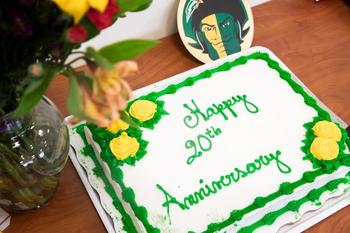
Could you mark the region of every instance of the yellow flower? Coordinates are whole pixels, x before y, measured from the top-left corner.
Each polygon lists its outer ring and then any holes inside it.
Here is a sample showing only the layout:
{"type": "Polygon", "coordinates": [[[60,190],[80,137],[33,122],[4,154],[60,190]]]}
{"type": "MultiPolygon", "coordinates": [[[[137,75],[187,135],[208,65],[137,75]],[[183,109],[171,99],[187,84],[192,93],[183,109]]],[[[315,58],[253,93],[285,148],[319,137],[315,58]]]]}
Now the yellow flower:
{"type": "Polygon", "coordinates": [[[132,96],[131,90],[127,83],[122,79],[126,76],[135,73],[137,69],[137,64],[129,61],[121,62],[115,65],[114,69],[110,70],[105,70],[100,67],[97,68],[93,74],[93,85],[92,90],[83,82],[79,82],[79,87],[81,94],[81,100],[80,107],[87,119],[100,127],[109,127],[113,120],[119,119],[121,111],[124,111],[127,105],[127,102],[132,96]]]}
{"type": "Polygon", "coordinates": [[[115,134],[116,133],[120,131],[124,131],[128,129],[129,128],[129,124],[128,124],[122,120],[121,119],[117,119],[117,120],[112,121],[108,127],[108,131],[110,131],[110,132],[115,134]]]}
{"type": "Polygon", "coordinates": [[[108,107],[107,109],[106,105],[100,103],[94,100],[94,99],[89,92],[84,86],[80,87],[80,89],[82,93],[81,103],[81,108],[88,119],[89,121],[93,122],[99,126],[102,127],[106,127],[110,124],[110,120],[108,112],[108,107]]]}
{"type": "Polygon", "coordinates": [[[135,138],[128,136],[126,132],[123,132],[120,136],[111,140],[109,145],[112,152],[115,157],[119,160],[124,160],[129,157],[129,156],[134,157],[139,149],[139,144],[136,138],[135,138]]]}
{"type": "Polygon", "coordinates": [[[90,8],[97,10],[102,13],[105,9],[107,7],[108,1],[109,0],[53,0],[61,10],[74,18],[74,24],[78,24],[79,22],[89,9],[90,8]]]}
{"type": "Polygon", "coordinates": [[[127,107],[127,102],[132,96],[131,90],[129,86],[123,79],[125,77],[133,74],[137,72],[138,68],[136,63],[131,61],[124,61],[115,65],[113,69],[109,70],[102,69],[101,66],[97,68],[94,73],[93,94],[98,101],[108,106],[111,120],[119,118],[119,112],[127,107]]]}
{"type": "Polygon", "coordinates": [[[136,100],[131,106],[129,110],[130,115],[135,118],[141,121],[142,122],[152,119],[157,110],[157,106],[154,102],[146,100],[136,100]]]}
{"type": "Polygon", "coordinates": [[[342,135],[341,131],[338,126],[334,123],[329,121],[327,121],[323,120],[325,121],[320,121],[315,124],[313,128],[313,129],[315,136],[324,138],[328,138],[333,139],[337,141],[340,141],[342,137],[342,135]]]}
{"type": "Polygon", "coordinates": [[[336,140],[328,138],[316,137],[318,138],[315,138],[311,145],[311,146],[310,150],[314,157],[320,160],[331,160],[336,159],[339,153],[339,147],[337,142],[336,141],[336,140]]]}
{"type": "MultiPolygon", "coordinates": [[[[95,78],[96,76],[96,81],[93,88],[94,94],[97,95],[101,92],[106,94],[110,94],[119,93],[123,90],[123,85],[127,87],[129,86],[124,85],[122,78],[135,74],[138,70],[138,66],[136,62],[130,61],[123,61],[118,63],[110,70],[106,70],[98,67],[94,73],[95,78]]],[[[130,96],[130,89],[124,88],[127,89],[122,94],[130,96]]]]}

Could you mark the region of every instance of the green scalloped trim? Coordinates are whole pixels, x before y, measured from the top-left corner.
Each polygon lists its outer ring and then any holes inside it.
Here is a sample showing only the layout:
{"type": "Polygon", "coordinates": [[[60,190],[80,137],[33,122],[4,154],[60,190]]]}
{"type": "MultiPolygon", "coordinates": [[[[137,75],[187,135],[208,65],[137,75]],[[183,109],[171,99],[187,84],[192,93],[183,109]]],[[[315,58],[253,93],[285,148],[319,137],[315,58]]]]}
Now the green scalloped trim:
{"type": "Polygon", "coordinates": [[[126,110],[129,114],[129,110],[131,106],[135,101],[140,100],[148,100],[153,102],[157,105],[157,109],[152,119],[143,122],[129,115],[130,118],[141,127],[147,128],[150,129],[154,129],[155,125],[159,122],[164,115],[168,115],[164,108],[165,102],[160,100],[153,99],[152,97],[148,96],[143,96],[129,102],[127,107],[126,110]]]}
{"type": "MultiPolygon", "coordinates": [[[[183,81],[177,84],[172,84],[161,91],[157,92],[153,92],[139,98],[154,101],[159,101],[158,98],[167,94],[175,94],[180,88],[192,86],[197,81],[211,77],[213,73],[230,70],[233,67],[247,63],[249,59],[257,60],[261,59],[267,62],[268,66],[277,71],[282,79],[287,82],[294,91],[295,92],[303,96],[305,104],[306,104],[316,110],[320,119],[330,119],[329,113],[317,105],[316,100],[309,96],[303,88],[293,80],[291,74],[281,68],[277,62],[270,58],[267,53],[256,52],[250,55],[241,57],[231,62],[227,62],[218,67],[211,70],[207,70],[194,77],[190,77],[183,81]]],[[[242,209],[232,211],[229,218],[218,223],[211,223],[204,232],[214,232],[222,229],[243,218],[243,216],[251,212],[264,206],[275,199],[288,194],[304,184],[313,182],[318,176],[325,174],[325,170],[321,168],[313,171],[308,171],[304,173],[301,179],[292,183],[283,183],[277,191],[265,197],[257,197],[253,203],[242,209]]],[[[135,200],[135,194],[131,188],[125,186],[123,179],[123,173],[122,171],[111,157],[112,156],[104,156],[103,149],[100,155],[109,166],[111,170],[112,178],[119,184],[123,191],[123,199],[128,202],[135,213],[136,217],[142,222],[148,232],[160,232],[160,230],[150,225],[147,219],[148,214],[146,209],[142,206],[138,206],[135,200]],[[112,166],[114,162],[116,166],[112,166]]],[[[340,162],[347,162],[341,165],[349,166],[348,160],[344,159],[340,162]]],[[[160,115],[156,122],[151,125],[154,126],[160,120],[162,115],[160,115]]],[[[95,138],[96,135],[93,132],[94,140],[98,142],[95,138]]],[[[102,145],[99,143],[102,149],[103,148],[102,145]]]]}
{"type": "MultiPolygon", "coordinates": [[[[157,233],[161,231],[149,224],[147,220],[148,214],[146,208],[142,206],[138,206],[135,200],[135,195],[134,191],[130,188],[125,186],[123,182],[123,171],[118,167],[127,162],[129,158],[125,160],[121,161],[117,160],[112,153],[109,148],[108,144],[108,140],[117,136],[104,129],[98,128],[97,126],[90,124],[86,125],[92,133],[93,139],[95,141],[100,145],[101,151],[100,155],[102,159],[108,166],[111,172],[112,179],[119,184],[122,191],[122,196],[125,201],[129,203],[136,216],[143,224],[147,232],[153,232],[157,233]]],[[[139,133],[142,131],[132,128],[125,131],[131,136],[135,136],[139,139],[142,135],[134,135],[131,133],[139,133]]],[[[138,153],[135,158],[138,160],[142,158],[142,156],[138,157],[138,153]]],[[[130,161],[135,163],[135,160],[130,161]]],[[[139,150],[139,152],[141,148],[141,144],[139,150]]]]}
{"type": "Polygon", "coordinates": [[[231,212],[229,218],[219,223],[215,223],[209,224],[207,228],[206,233],[213,232],[217,231],[226,227],[232,224],[237,221],[241,220],[245,215],[251,212],[263,207],[268,203],[284,195],[288,195],[295,191],[298,188],[308,183],[312,183],[318,176],[325,174],[322,169],[318,169],[313,171],[308,171],[304,173],[301,179],[291,183],[287,182],[281,184],[279,189],[275,192],[267,196],[263,197],[257,197],[251,204],[244,208],[239,210],[235,210],[231,212]]]}
{"type": "Polygon", "coordinates": [[[307,202],[311,201],[317,204],[321,195],[327,191],[333,191],[338,188],[339,184],[349,184],[350,182],[349,177],[350,173],[348,173],[344,178],[340,178],[333,180],[329,182],[325,185],[317,189],[310,190],[307,195],[302,198],[288,202],[288,204],[282,208],[278,210],[268,213],[262,218],[256,222],[248,226],[242,228],[236,233],[250,233],[265,225],[271,225],[275,222],[277,218],[286,213],[290,211],[297,212],[301,206],[307,202]]]}
{"type": "Polygon", "coordinates": [[[143,140],[142,137],[142,130],[136,128],[130,127],[126,130],[124,131],[120,131],[114,134],[110,132],[104,128],[98,128],[96,125],[92,124],[87,124],[87,125],[91,131],[92,131],[94,136],[94,140],[99,144],[104,155],[108,157],[113,158],[113,165],[116,166],[121,166],[125,164],[128,164],[134,166],[136,162],[142,159],[147,153],[147,149],[148,141],[143,140]],[[124,160],[117,160],[110,149],[109,144],[110,141],[115,138],[120,136],[122,132],[126,132],[130,137],[132,137],[136,138],[139,144],[139,149],[134,157],[131,157],[131,156],[124,160]]]}
{"type": "Polygon", "coordinates": [[[118,197],[117,196],[113,187],[110,183],[103,170],[102,166],[101,166],[91,145],[87,142],[84,130],[85,125],[81,124],[73,129],[79,134],[83,141],[86,146],[82,149],[81,153],[86,156],[89,156],[93,161],[95,165],[95,167],[93,171],[96,176],[97,177],[101,179],[104,185],[104,189],[112,199],[113,200],[113,204],[117,210],[118,210],[122,217],[121,219],[123,224],[123,230],[124,230],[129,233],[137,233],[137,231],[130,216],[128,215],[118,197]]]}
{"type": "Polygon", "coordinates": [[[310,150],[311,145],[313,141],[316,137],[312,128],[313,128],[316,123],[323,120],[331,121],[331,119],[329,118],[315,117],[312,122],[304,124],[304,128],[306,129],[306,138],[302,142],[305,144],[300,149],[305,153],[304,160],[308,160],[312,162],[314,168],[320,168],[324,170],[328,174],[332,173],[336,170],[342,165],[350,166],[350,156],[345,153],[346,145],[346,141],[348,140],[348,136],[346,130],[341,127],[338,123],[335,123],[339,128],[341,130],[342,136],[341,140],[338,142],[339,148],[339,154],[337,158],[329,161],[323,160],[319,160],[313,156],[310,150]]]}

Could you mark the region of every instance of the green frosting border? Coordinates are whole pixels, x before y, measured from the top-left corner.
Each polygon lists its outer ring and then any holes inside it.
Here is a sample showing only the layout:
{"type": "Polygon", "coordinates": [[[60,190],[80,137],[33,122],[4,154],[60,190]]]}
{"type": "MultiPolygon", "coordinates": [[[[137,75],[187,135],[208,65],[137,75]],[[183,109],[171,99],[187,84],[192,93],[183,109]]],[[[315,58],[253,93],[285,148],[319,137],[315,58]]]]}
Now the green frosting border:
{"type": "Polygon", "coordinates": [[[88,156],[92,159],[95,165],[95,167],[93,170],[94,175],[99,178],[103,182],[105,191],[109,194],[113,201],[113,204],[117,210],[118,210],[122,217],[121,220],[123,224],[123,230],[129,233],[137,233],[137,229],[135,227],[131,218],[127,212],[126,211],[121,202],[117,196],[113,187],[110,183],[101,166],[91,145],[87,142],[84,130],[85,125],[83,124],[82,124],[74,128],[75,132],[79,134],[83,141],[85,145],[81,150],[81,154],[88,156]]]}
{"type": "Polygon", "coordinates": [[[340,184],[350,184],[350,171],[344,178],[340,178],[330,181],[322,187],[309,191],[307,195],[297,200],[290,201],[287,205],[275,211],[270,212],[265,215],[258,221],[248,226],[242,228],[236,233],[250,233],[263,226],[267,225],[271,225],[282,215],[290,211],[293,212],[297,212],[301,206],[307,202],[312,201],[318,205],[320,196],[327,191],[333,191],[337,189],[340,184]]]}
{"type": "MultiPolygon", "coordinates": [[[[318,115],[313,121],[304,125],[308,133],[317,119],[331,119],[329,113],[320,107],[314,98],[307,94],[303,87],[294,81],[290,73],[282,69],[277,61],[270,58],[269,54],[261,52],[256,52],[250,55],[241,57],[231,62],[227,62],[213,69],[205,71],[196,76],[187,78],[187,79],[177,84],[172,84],[158,92],[152,92],[139,98],[153,101],[159,101],[158,98],[167,94],[175,94],[180,88],[192,86],[196,82],[203,79],[210,78],[215,73],[229,70],[233,67],[247,63],[248,60],[262,60],[266,61],[269,67],[275,70],[279,73],[281,79],[285,80],[294,91],[303,96],[305,104],[311,107],[317,111],[318,115]]],[[[350,159],[346,159],[345,153],[339,160],[325,161],[314,160],[306,153],[304,159],[309,159],[317,169],[312,171],[307,171],[303,174],[301,179],[291,183],[287,182],[283,183],[277,191],[265,197],[257,197],[251,204],[244,208],[239,210],[233,210],[228,218],[221,222],[217,222],[209,224],[204,232],[214,232],[222,229],[240,220],[247,214],[266,205],[268,203],[284,195],[288,195],[297,188],[307,183],[311,183],[319,176],[333,172],[338,169],[341,165],[350,166],[350,159]],[[328,166],[323,165],[328,163],[328,166]]],[[[125,185],[123,181],[123,172],[119,167],[123,162],[118,161],[104,151],[106,144],[104,141],[105,134],[101,131],[95,132],[98,128],[91,125],[87,125],[92,132],[93,137],[96,142],[100,144],[101,148],[101,158],[107,163],[110,168],[113,180],[119,184],[122,190],[122,195],[124,200],[129,203],[137,218],[141,221],[148,232],[160,232],[160,230],[149,223],[147,219],[148,215],[147,211],[144,206],[139,206],[135,200],[135,194],[133,190],[125,185]]],[[[346,134],[341,141],[341,148],[345,149],[345,142],[349,143],[346,134]]],[[[307,138],[303,142],[304,144],[301,150],[305,152],[306,145],[314,139],[307,138]]],[[[160,118],[158,118],[152,126],[159,122],[160,118]]],[[[109,131],[104,130],[106,134],[109,131]]],[[[344,134],[344,129],[341,130],[344,134]]]]}
{"type": "MultiPolygon", "coordinates": [[[[112,179],[119,184],[122,191],[122,197],[130,206],[134,212],[135,216],[142,222],[147,232],[160,232],[160,230],[152,226],[147,220],[148,214],[146,208],[142,206],[138,206],[135,200],[135,195],[134,191],[123,183],[123,172],[119,167],[125,164],[127,160],[122,161],[115,159],[114,155],[110,151],[107,140],[112,134],[107,130],[98,127],[92,124],[88,124],[86,125],[92,133],[93,140],[99,144],[101,148],[101,152],[100,155],[102,159],[108,166],[111,172],[112,179]]],[[[136,153],[135,159],[140,159],[143,157],[138,157],[136,153]]],[[[141,132],[141,131],[135,128],[135,132],[141,132]]],[[[142,150],[141,144],[139,151],[142,150]]]]}

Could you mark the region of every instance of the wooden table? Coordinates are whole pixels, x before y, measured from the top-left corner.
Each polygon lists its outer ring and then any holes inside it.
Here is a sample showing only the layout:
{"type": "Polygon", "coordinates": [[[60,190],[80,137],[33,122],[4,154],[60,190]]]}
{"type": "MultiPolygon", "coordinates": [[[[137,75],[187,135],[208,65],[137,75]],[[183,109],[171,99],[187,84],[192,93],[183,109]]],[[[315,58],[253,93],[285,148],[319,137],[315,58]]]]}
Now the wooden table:
{"type": "MultiPolygon", "coordinates": [[[[320,99],[345,121],[350,125],[350,9],[342,0],[323,0],[319,3],[315,4],[313,0],[272,0],[274,1],[253,8],[255,26],[254,45],[264,46],[272,50],[320,99]]],[[[83,233],[106,232],[104,227],[97,214],[71,162],[68,161],[60,180],[60,185],[56,194],[48,206],[44,208],[30,213],[13,215],[11,225],[4,233],[83,233]]],[[[174,35],[161,40],[160,45],[137,60],[140,66],[140,74],[129,81],[132,87],[136,89],[200,65],[198,61],[191,57],[182,44],[178,35],[174,35]]],[[[305,232],[350,232],[350,206],[349,206],[309,229],[305,232]]],[[[52,84],[47,94],[58,106],[64,114],[68,114],[65,105],[68,89],[67,80],[63,77],[58,77],[52,84]]]]}

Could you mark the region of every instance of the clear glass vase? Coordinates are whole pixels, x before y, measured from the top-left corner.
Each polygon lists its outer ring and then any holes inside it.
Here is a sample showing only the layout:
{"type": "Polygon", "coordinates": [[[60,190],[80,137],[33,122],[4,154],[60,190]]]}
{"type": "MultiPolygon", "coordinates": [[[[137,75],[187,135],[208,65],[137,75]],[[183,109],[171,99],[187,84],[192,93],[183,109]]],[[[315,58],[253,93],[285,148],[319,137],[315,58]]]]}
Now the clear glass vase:
{"type": "Polygon", "coordinates": [[[39,208],[45,205],[55,192],[58,184],[58,176],[64,167],[67,160],[69,147],[69,137],[68,130],[60,114],[50,101],[44,98],[39,103],[30,113],[20,117],[16,117],[11,113],[6,115],[0,119],[0,206],[6,210],[12,212],[19,212],[39,208]]]}

